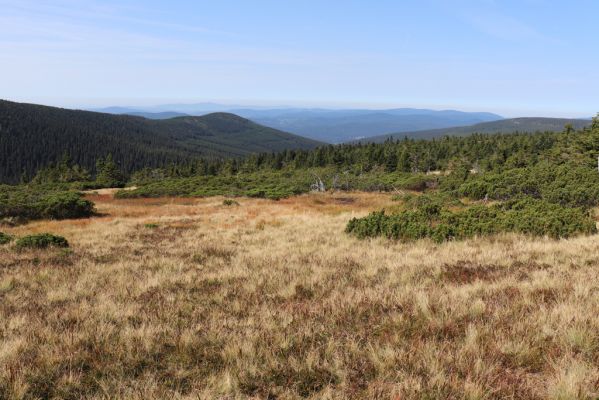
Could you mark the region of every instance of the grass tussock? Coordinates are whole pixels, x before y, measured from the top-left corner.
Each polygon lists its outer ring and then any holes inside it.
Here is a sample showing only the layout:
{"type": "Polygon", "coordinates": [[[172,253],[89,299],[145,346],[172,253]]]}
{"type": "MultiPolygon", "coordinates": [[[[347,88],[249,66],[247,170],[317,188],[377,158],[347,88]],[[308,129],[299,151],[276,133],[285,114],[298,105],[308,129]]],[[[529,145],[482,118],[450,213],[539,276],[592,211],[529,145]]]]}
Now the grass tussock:
{"type": "Polygon", "coordinates": [[[9,245],[0,249],[0,399],[29,398],[95,399],[106,398],[157,399],[167,398],[376,399],[470,398],[483,399],[592,399],[599,396],[599,305],[596,282],[599,269],[599,243],[594,235],[560,240],[511,234],[440,244],[427,239],[403,244],[379,238],[362,240],[343,233],[347,220],[391,204],[389,196],[353,193],[340,198],[327,195],[311,195],[281,200],[245,199],[242,207],[221,207],[223,199],[170,200],[166,199],[96,201],[102,217],[88,221],[41,221],[4,230],[12,237],[51,231],[69,238],[70,249],[55,248],[17,252],[9,245]]]}

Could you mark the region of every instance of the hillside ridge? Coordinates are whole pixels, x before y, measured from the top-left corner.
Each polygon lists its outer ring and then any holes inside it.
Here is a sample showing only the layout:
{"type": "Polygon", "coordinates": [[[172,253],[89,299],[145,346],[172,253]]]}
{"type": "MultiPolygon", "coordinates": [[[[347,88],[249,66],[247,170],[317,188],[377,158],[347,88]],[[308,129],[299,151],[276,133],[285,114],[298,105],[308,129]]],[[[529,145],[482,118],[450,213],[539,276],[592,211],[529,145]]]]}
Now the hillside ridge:
{"type": "Polygon", "coordinates": [[[242,157],[253,153],[276,152],[288,149],[310,149],[323,144],[303,137],[260,125],[249,120],[230,113],[214,113],[198,117],[182,116],[168,119],[152,120],[139,116],[117,115],[80,110],[76,110],[0,100],[0,182],[15,183],[23,176],[30,178],[37,170],[57,161],[66,153],[78,164],[89,170],[93,170],[97,159],[110,154],[126,173],[145,167],[157,167],[187,161],[201,157],[206,158],[242,157]]]}
{"type": "Polygon", "coordinates": [[[550,118],[546,117],[519,117],[508,119],[480,123],[472,125],[435,129],[406,132],[398,132],[375,136],[358,140],[361,142],[382,142],[390,138],[395,139],[402,139],[406,137],[414,139],[431,139],[446,136],[464,136],[476,133],[490,134],[495,133],[514,133],[518,132],[522,133],[545,132],[558,132],[563,130],[566,125],[570,124],[575,129],[580,129],[591,125],[591,119],[550,118]]]}

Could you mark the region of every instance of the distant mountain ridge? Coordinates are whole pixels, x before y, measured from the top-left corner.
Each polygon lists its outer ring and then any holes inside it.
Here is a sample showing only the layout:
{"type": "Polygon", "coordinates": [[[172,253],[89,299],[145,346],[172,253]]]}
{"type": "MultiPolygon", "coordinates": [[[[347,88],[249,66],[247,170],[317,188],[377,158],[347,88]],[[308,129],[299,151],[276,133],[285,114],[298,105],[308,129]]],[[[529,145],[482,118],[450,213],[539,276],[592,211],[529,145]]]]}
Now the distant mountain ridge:
{"type": "MultiPolygon", "coordinates": [[[[88,111],[111,114],[122,115],[138,116],[143,117],[149,119],[166,119],[184,116],[191,116],[190,114],[174,111],[155,111],[157,112],[144,111],[132,108],[122,107],[108,107],[106,108],[96,109],[88,110],[88,111]]],[[[202,113],[198,115],[205,115],[209,113],[202,113]]]]}
{"type": "Polygon", "coordinates": [[[186,116],[160,120],[152,120],[136,116],[119,115],[59,108],[0,100],[0,182],[16,183],[23,174],[30,177],[38,169],[56,161],[66,152],[79,164],[93,170],[96,159],[111,154],[127,173],[139,168],[163,166],[169,163],[187,161],[200,157],[214,158],[237,157],[253,153],[276,152],[288,149],[311,149],[324,143],[315,141],[260,125],[242,117],[228,113],[214,113],[198,117],[186,116]]]}
{"type": "Polygon", "coordinates": [[[143,117],[149,119],[167,119],[179,117],[186,117],[191,115],[183,113],[175,112],[159,112],[155,113],[141,112],[132,112],[130,113],[124,113],[124,115],[138,116],[143,117]]]}
{"type": "Polygon", "coordinates": [[[195,105],[174,104],[149,107],[109,107],[98,111],[120,114],[141,115],[148,118],[162,118],[161,113],[181,113],[193,115],[202,115],[215,110],[234,113],[260,124],[320,141],[331,143],[337,143],[395,132],[405,132],[467,125],[504,119],[496,114],[484,112],[466,112],[454,110],[437,110],[405,108],[374,110],[368,109],[331,109],[309,108],[258,108],[230,106],[207,103],[202,103],[195,105]]]}
{"type": "Polygon", "coordinates": [[[469,113],[460,111],[448,110],[441,111],[418,109],[402,109],[376,110],[293,110],[232,110],[237,114],[272,128],[281,129],[314,139],[334,143],[339,143],[363,137],[369,137],[392,132],[405,132],[415,130],[450,127],[500,119],[501,116],[489,113],[469,113]]]}
{"type": "Polygon", "coordinates": [[[409,132],[401,132],[362,139],[361,142],[382,142],[390,138],[395,139],[401,139],[405,137],[417,139],[429,139],[447,136],[463,136],[478,133],[486,134],[501,133],[512,133],[516,132],[529,133],[540,131],[553,131],[558,132],[563,130],[566,125],[570,124],[576,129],[580,129],[591,125],[592,119],[577,119],[555,118],[531,117],[522,117],[482,123],[466,126],[454,127],[439,129],[424,130],[409,132]]]}

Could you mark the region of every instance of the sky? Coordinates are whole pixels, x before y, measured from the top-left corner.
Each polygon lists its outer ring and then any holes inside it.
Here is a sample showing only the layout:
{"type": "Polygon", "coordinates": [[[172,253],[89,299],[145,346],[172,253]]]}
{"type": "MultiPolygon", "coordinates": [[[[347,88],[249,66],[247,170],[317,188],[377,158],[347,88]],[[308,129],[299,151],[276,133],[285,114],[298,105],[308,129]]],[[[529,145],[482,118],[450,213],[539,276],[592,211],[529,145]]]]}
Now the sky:
{"type": "Polygon", "coordinates": [[[599,110],[599,23],[599,1],[593,0],[341,0],[219,0],[205,1],[105,0],[0,0],[0,99],[79,108],[176,103],[212,102],[248,105],[347,108],[377,108],[412,107],[496,112],[506,116],[593,117],[599,110]]]}

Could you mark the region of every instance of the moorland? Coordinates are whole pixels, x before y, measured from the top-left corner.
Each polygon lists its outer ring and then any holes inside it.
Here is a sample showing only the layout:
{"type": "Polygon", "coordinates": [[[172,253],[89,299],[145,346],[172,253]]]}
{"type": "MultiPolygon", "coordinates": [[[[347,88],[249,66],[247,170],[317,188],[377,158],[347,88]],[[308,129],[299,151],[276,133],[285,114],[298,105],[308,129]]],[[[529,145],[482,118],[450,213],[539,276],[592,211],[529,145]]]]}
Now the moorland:
{"type": "Polygon", "coordinates": [[[240,158],[197,158],[127,171],[109,153],[98,159],[93,169],[77,163],[68,154],[40,169],[19,185],[0,185],[0,398],[139,398],[344,398],[593,399],[599,395],[599,326],[597,211],[599,204],[599,119],[580,130],[568,125],[563,131],[509,134],[483,134],[427,140],[404,139],[376,144],[359,143],[253,154],[240,158]]]}

